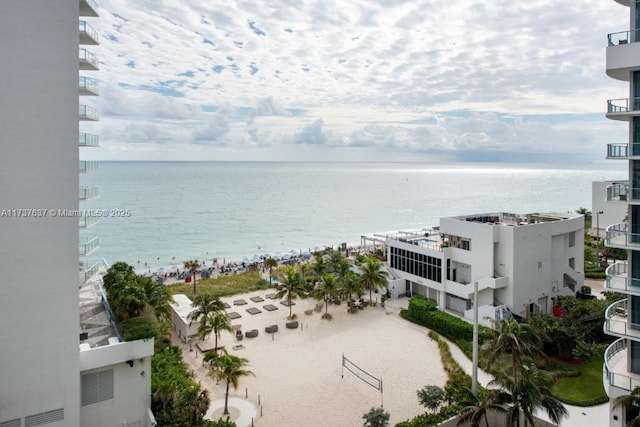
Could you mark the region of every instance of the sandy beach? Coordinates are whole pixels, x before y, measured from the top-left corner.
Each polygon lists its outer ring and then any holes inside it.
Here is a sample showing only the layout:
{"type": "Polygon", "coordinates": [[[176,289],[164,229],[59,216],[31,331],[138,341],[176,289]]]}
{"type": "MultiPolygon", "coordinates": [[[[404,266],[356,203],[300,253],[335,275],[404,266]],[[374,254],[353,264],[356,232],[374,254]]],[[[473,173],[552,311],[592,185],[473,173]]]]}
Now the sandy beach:
{"type": "MultiPolygon", "coordinates": [[[[236,312],[243,317],[231,321],[235,325],[241,325],[243,331],[259,329],[259,336],[238,341],[232,334],[225,331],[218,345],[223,345],[232,354],[246,358],[255,377],[240,378],[238,390],[231,392],[233,396],[245,398],[256,405],[255,425],[262,427],[311,426],[355,426],[363,424],[362,415],[370,409],[381,405],[381,393],[346,370],[342,379],[342,354],[375,377],[383,378],[383,406],[391,415],[391,425],[424,412],[417,400],[416,391],[427,384],[444,385],[446,378],[437,347],[426,335],[425,329],[407,322],[399,317],[399,309],[407,300],[387,301],[386,307],[367,307],[352,314],[347,312],[346,304],[328,306],[333,319],[329,321],[321,318],[322,313],[316,312],[308,316],[304,311],[315,307],[317,301],[312,299],[296,300],[293,310],[302,326],[294,330],[285,328],[289,309],[276,300],[267,299],[266,295],[273,292],[264,290],[222,299],[231,306],[226,312],[236,312]],[[265,332],[265,327],[276,323],[280,329],[273,335],[265,332]],[[279,308],[270,312],[263,308],[269,303],[279,308]],[[250,308],[257,308],[262,312],[252,315],[246,311],[250,308]],[[237,306],[233,302],[242,298],[248,304],[237,306]],[[250,297],[261,297],[265,301],[253,302],[250,297]],[[232,349],[242,343],[243,349],[232,349]]],[[[212,401],[224,398],[224,384],[215,385],[215,379],[206,376],[207,368],[202,366],[202,354],[195,349],[197,338],[189,345],[181,344],[186,361],[192,366],[198,379],[208,391],[212,401]]],[[[232,410],[232,418],[238,421],[238,427],[243,427],[238,410],[232,410]]],[[[213,336],[207,340],[213,347],[213,336]]]]}

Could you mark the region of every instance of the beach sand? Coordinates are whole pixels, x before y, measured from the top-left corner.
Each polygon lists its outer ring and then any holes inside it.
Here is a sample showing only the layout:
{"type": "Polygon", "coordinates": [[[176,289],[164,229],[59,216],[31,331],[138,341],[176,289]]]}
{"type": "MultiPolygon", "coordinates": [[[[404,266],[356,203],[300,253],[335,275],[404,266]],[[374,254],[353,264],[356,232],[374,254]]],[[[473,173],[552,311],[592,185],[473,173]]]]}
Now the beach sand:
{"type": "MultiPolygon", "coordinates": [[[[437,345],[426,336],[427,330],[404,320],[398,315],[400,307],[407,304],[407,299],[388,300],[385,309],[380,305],[367,307],[352,314],[347,312],[346,304],[328,306],[333,319],[329,321],[320,317],[324,311],[306,315],[304,311],[315,307],[317,301],[313,299],[294,299],[293,313],[297,314],[301,327],[292,330],[284,327],[290,310],[279,302],[265,297],[274,290],[264,290],[221,299],[231,306],[226,312],[237,312],[242,318],[232,320],[232,324],[242,326],[242,330],[259,329],[259,336],[237,341],[232,333],[224,332],[218,345],[224,345],[228,352],[249,360],[248,368],[256,377],[241,377],[237,391],[232,389],[230,395],[245,398],[256,405],[255,425],[260,427],[317,426],[353,426],[364,425],[363,414],[381,405],[381,393],[345,369],[343,379],[342,354],[372,375],[383,380],[383,406],[391,415],[391,425],[427,411],[418,403],[416,391],[426,385],[443,386],[446,380],[437,345]],[[273,335],[265,332],[265,327],[276,323],[280,329],[273,335]],[[233,301],[243,298],[248,304],[235,307],[233,301]],[[262,308],[269,303],[279,308],[270,312],[262,308]],[[252,316],[246,310],[253,307],[262,311],[252,316]],[[249,299],[258,296],[265,299],[261,302],[254,302],[249,299]],[[243,349],[232,349],[242,343],[243,349]]],[[[202,366],[202,354],[195,349],[197,339],[188,344],[180,344],[186,361],[190,364],[202,386],[206,388],[212,401],[224,398],[224,384],[206,375],[207,369],[202,366]]],[[[239,415],[237,410],[232,410],[234,420],[239,415]]],[[[206,341],[213,347],[213,336],[206,341]]]]}

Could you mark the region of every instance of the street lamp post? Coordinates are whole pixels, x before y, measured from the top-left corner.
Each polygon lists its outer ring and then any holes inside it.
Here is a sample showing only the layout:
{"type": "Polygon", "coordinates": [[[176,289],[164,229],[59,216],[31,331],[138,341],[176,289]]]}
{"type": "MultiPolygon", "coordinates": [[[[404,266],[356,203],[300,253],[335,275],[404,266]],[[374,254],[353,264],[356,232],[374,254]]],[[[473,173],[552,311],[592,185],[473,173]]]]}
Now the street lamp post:
{"type": "Polygon", "coordinates": [[[599,220],[600,215],[604,213],[605,212],[601,210],[601,211],[596,212],[596,229],[597,237],[596,246],[597,254],[599,262],[600,262],[600,253],[599,249],[600,243],[600,236],[599,238],[600,233],[599,220]]]}

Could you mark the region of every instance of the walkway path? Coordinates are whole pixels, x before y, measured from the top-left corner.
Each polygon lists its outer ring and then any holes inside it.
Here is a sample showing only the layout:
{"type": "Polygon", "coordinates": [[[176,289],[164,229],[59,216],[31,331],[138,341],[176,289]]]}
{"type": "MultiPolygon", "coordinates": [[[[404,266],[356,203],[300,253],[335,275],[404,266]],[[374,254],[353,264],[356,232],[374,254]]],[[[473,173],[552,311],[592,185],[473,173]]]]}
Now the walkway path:
{"type": "MultiPolygon", "coordinates": [[[[253,420],[257,419],[257,409],[254,404],[244,399],[237,397],[229,396],[228,403],[229,408],[237,410],[233,412],[238,415],[229,415],[230,419],[235,423],[237,427],[251,427],[253,424],[253,420]]],[[[213,415],[218,411],[223,411],[225,401],[223,397],[222,399],[212,400],[204,418],[210,420],[214,419],[213,415]]],[[[225,419],[225,415],[216,414],[215,420],[221,417],[225,419]]]]}

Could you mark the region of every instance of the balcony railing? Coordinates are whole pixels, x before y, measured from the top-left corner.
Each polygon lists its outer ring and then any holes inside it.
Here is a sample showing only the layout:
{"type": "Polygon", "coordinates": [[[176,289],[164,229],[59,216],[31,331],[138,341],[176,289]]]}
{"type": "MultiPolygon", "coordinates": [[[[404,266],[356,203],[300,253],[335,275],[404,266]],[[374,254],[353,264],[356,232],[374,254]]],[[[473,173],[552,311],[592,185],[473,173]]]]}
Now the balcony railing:
{"type": "Polygon", "coordinates": [[[79,284],[83,284],[98,273],[100,264],[94,261],[86,263],[82,262],[81,261],[79,271],[79,284]]]}
{"type": "Polygon", "coordinates": [[[101,220],[98,216],[88,216],[84,215],[81,211],[78,215],[79,221],[79,228],[88,228],[96,224],[101,220]]]}
{"type": "Polygon", "coordinates": [[[79,79],[79,91],[81,95],[99,95],[99,86],[97,81],[86,77],[80,76],[79,79]]]}
{"type": "Polygon", "coordinates": [[[628,321],[628,299],[623,299],[612,304],[606,309],[604,329],[605,333],[610,335],[614,335],[636,339],[640,338],[640,324],[635,324],[628,321]]]}
{"type": "Polygon", "coordinates": [[[85,121],[96,121],[99,119],[98,114],[98,110],[95,108],[85,105],[79,105],[79,119],[85,121]]]}
{"type": "Polygon", "coordinates": [[[87,186],[83,187],[80,187],[79,192],[79,199],[82,200],[87,200],[98,197],[99,193],[99,187],[95,186],[87,186]]]}
{"type": "Polygon", "coordinates": [[[99,70],[99,63],[97,57],[91,53],[87,49],[81,48],[79,50],[79,65],[80,69],[85,70],[99,70]]]}
{"type": "Polygon", "coordinates": [[[99,145],[99,139],[98,135],[86,133],[79,133],[79,146],[88,147],[98,147],[99,145]]]}
{"type": "Polygon", "coordinates": [[[634,98],[624,98],[608,100],[608,107],[607,111],[609,114],[620,113],[627,113],[636,112],[640,111],[640,97],[636,97],[634,98]]]}
{"type": "Polygon", "coordinates": [[[79,172],[81,173],[85,173],[97,171],[98,169],[99,162],[97,161],[79,161],[79,172]]]}
{"type": "Polygon", "coordinates": [[[608,46],[624,45],[636,42],[640,40],[640,28],[635,30],[625,31],[608,34],[608,46]]]}
{"type": "Polygon", "coordinates": [[[605,288],[611,291],[627,293],[640,294],[640,279],[629,278],[628,265],[626,261],[619,261],[606,268],[605,273],[606,280],[605,283],[605,288]]]}
{"type": "Polygon", "coordinates": [[[614,361],[615,355],[622,356],[618,354],[627,351],[627,344],[626,339],[620,338],[607,347],[605,351],[604,376],[609,385],[625,390],[630,391],[640,385],[640,376],[634,375],[626,370],[626,363],[616,364],[615,362],[622,359],[626,362],[626,357],[616,357],[614,361]]]}
{"type": "Polygon", "coordinates": [[[627,222],[610,225],[606,230],[605,245],[611,247],[616,247],[624,249],[636,248],[640,248],[640,233],[633,233],[629,232],[627,222]]]}
{"type": "MultiPolygon", "coordinates": [[[[614,183],[606,187],[607,194],[606,199],[608,201],[626,201],[629,196],[629,186],[627,182],[621,183],[614,183]]],[[[633,189],[636,191],[639,189],[633,189]]]]}
{"type": "Polygon", "coordinates": [[[99,247],[99,238],[97,237],[93,237],[95,238],[88,239],[83,242],[82,241],[79,245],[79,254],[80,256],[84,256],[88,255],[94,251],[99,247]]]}
{"type": "Polygon", "coordinates": [[[99,44],[98,32],[85,21],[81,20],[79,22],[80,41],[79,39],[80,44],[84,44],[95,45],[99,44]]]}
{"type": "Polygon", "coordinates": [[[84,16],[99,17],[99,8],[98,4],[96,0],[80,0],[79,5],[79,16],[84,16]]]}

